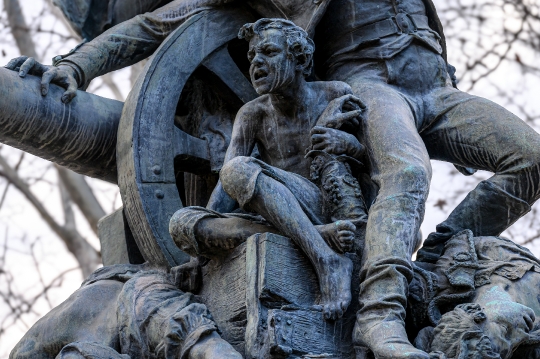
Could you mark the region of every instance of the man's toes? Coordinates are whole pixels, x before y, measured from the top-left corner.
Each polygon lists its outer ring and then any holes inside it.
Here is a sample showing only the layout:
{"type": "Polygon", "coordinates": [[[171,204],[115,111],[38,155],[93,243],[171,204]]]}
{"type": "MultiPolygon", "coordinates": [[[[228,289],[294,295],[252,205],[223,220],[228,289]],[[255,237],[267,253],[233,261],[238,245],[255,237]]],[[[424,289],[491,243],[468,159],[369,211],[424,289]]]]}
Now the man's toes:
{"type": "Polygon", "coordinates": [[[329,318],[327,319],[331,320],[335,320],[336,313],[336,309],[334,305],[331,305],[330,308],[329,314],[329,318]]]}
{"type": "Polygon", "coordinates": [[[342,229],[338,231],[338,235],[342,238],[354,238],[354,231],[352,231],[348,229],[342,229]]]}
{"type": "Polygon", "coordinates": [[[343,227],[343,229],[344,229],[354,232],[356,230],[356,226],[353,223],[349,221],[345,221],[345,223],[343,227]]]}
{"type": "Polygon", "coordinates": [[[340,247],[343,252],[348,252],[352,250],[354,245],[354,235],[352,232],[346,231],[345,233],[341,232],[339,238],[339,243],[340,247]]]}
{"type": "Polygon", "coordinates": [[[340,316],[340,311],[335,304],[330,304],[325,306],[324,317],[327,320],[335,320],[339,318],[342,314],[342,311],[340,316]]]}
{"type": "Polygon", "coordinates": [[[347,231],[343,233],[340,233],[340,238],[342,242],[346,244],[350,244],[353,243],[354,239],[354,233],[347,231]]]}
{"type": "Polygon", "coordinates": [[[324,306],[323,315],[325,320],[331,320],[333,312],[332,314],[332,312],[333,306],[330,304],[328,304],[324,306]]]}
{"type": "Polygon", "coordinates": [[[323,318],[326,320],[330,319],[329,318],[329,312],[328,307],[326,304],[323,309],[323,318]]]}

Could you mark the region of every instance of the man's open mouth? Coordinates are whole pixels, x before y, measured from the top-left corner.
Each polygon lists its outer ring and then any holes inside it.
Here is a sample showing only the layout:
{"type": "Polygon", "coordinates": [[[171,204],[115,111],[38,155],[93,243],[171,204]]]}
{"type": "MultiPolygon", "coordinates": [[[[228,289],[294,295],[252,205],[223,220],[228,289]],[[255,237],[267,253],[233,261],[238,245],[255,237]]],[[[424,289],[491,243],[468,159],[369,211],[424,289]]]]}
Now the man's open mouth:
{"type": "Polygon", "coordinates": [[[256,81],[261,79],[267,77],[268,73],[265,69],[258,69],[254,71],[253,76],[254,80],[256,81]]]}

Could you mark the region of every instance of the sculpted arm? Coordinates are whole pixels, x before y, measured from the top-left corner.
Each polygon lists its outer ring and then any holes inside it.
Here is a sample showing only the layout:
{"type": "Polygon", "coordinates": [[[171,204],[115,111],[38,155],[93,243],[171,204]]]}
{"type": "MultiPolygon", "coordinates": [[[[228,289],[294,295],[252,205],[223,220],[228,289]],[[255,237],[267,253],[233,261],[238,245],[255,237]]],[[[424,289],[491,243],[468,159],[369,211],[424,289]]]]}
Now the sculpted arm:
{"type": "MultiPolygon", "coordinates": [[[[247,110],[245,106],[239,110],[234,123],[230,144],[226,153],[224,161],[224,165],[234,158],[240,156],[250,156],[255,146],[255,133],[252,124],[254,120],[251,111],[247,110]]],[[[214,190],[209,201],[207,208],[223,213],[231,212],[234,208],[237,202],[229,196],[224,190],[220,180],[214,190]]]]}
{"type": "Polygon", "coordinates": [[[354,135],[353,135],[342,130],[345,126],[356,132],[360,129],[362,115],[366,107],[359,99],[352,94],[352,90],[347,86],[344,90],[350,90],[350,92],[331,101],[319,118],[315,127],[311,130],[312,148],[315,150],[321,150],[336,155],[340,155],[344,154],[357,159],[361,158],[365,149],[354,135]]]}
{"type": "Polygon", "coordinates": [[[80,73],[79,86],[84,88],[94,78],[115,70],[132,65],[148,57],[155,51],[168,35],[180,26],[190,17],[202,11],[226,2],[228,0],[176,0],[152,12],[136,16],[113,27],[91,41],[85,44],[58,62],[58,64],[72,66],[80,73]]]}
{"type": "Polygon", "coordinates": [[[113,27],[91,41],[84,44],[69,54],[56,59],[55,66],[45,66],[38,63],[33,59],[23,57],[12,60],[6,67],[20,72],[22,78],[28,73],[39,76],[43,76],[42,87],[42,95],[46,95],[48,91],[48,84],[52,82],[62,86],[68,89],[61,101],[68,102],[76,95],[77,88],[85,89],[92,79],[112,71],[132,65],[152,55],[167,36],[180,26],[190,17],[204,10],[235,1],[236,0],[176,0],[152,12],[136,16],[113,27]]]}

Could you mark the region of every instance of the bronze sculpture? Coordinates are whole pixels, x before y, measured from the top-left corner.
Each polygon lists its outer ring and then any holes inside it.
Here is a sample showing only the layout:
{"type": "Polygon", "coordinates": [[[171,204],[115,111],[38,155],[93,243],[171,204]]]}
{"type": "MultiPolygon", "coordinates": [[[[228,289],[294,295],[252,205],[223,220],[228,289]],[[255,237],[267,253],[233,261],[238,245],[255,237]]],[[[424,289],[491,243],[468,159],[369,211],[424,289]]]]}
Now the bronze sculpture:
{"type": "MultiPolygon", "coordinates": [[[[497,174],[491,179],[480,184],[427,241],[420,257],[423,261],[437,262],[446,241],[463,229],[471,229],[475,236],[499,234],[527,211],[538,196],[540,145],[539,135],[505,110],[485,100],[455,90],[443,55],[444,46],[432,7],[420,1],[390,2],[379,4],[384,8],[365,12],[365,16],[350,18],[350,9],[357,9],[358,13],[376,3],[367,1],[345,2],[335,1],[329,4],[323,2],[300,12],[292,4],[279,14],[298,22],[312,32],[322,15],[320,30],[315,33],[320,52],[318,74],[326,80],[340,80],[350,84],[354,92],[368,107],[356,135],[367,148],[368,166],[371,178],[378,188],[376,200],[370,204],[360,276],[361,288],[361,306],[354,335],[356,345],[369,347],[377,358],[401,357],[428,358],[427,354],[415,348],[409,343],[404,325],[408,286],[413,277],[413,268],[410,257],[417,244],[417,232],[423,216],[423,208],[430,180],[429,157],[450,161],[462,167],[491,170],[497,174]]],[[[97,75],[134,62],[152,52],[165,36],[188,17],[208,6],[219,6],[223,4],[194,4],[195,9],[174,1],[154,13],[127,22],[111,30],[56,62],[57,67],[45,68],[25,59],[16,60],[8,66],[26,73],[44,74],[44,93],[49,81],[55,79],[69,88],[63,100],[67,102],[75,96],[74,86],[83,87],[97,75]],[[138,38],[125,40],[123,36],[136,30],[138,38]],[[126,44],[128,51],[121,51],[126,44]]],[[[263,4],[249,4],[261,15],[274,15],[275,9],[263,4]]],[[[340,312],[340,308],[328,308],[331,318],[340,312]]],[[[230,207],[220,200],[216,209],[221,205],[228,211],[230,207]]],[[[275,218],[265,218],[280,229],[275,218]]],[[[312,232],[311,239],[320,236],[307,224],[312,232]]],[[[263,207],[256,210],[272,217],[263,207]]]]}
{"type": "Polygon", "coordinates": [[[10,358],[144,358],[154,357],[171,358],[209,359],[218,357],[235,359],[242,358],[228,343],[219,337],[216,326],[204,305],[197,302],[192,294],[182,292],[176,286],[173,277],[166,272],[139,265],[128,265],[107,266],[97,270],[83,282],[81,288],[32,327],[11,352],[10,358]]]}
{"type": "Polygon", "coordinates": [[[418,308],[425,308],[424,312],[416,317],[419,323],[425,321],[415,343],[419,347],[430,352],[437,351],[441,353],[435,358],[499,358],[503,359],[516,358],[535,358],[539,349],[538,342],[538,326],[536,318],[540,312],[537,296],[540,265],[538,260],[529,250],[503,238],[487,236],[475,238],[469,229],[459,233],[446,243],[442,256],[435,264],[417,261],[415,276],[417,284],[422,282],[421,287],[433,280],[437,283],[432,294],[425,296],[421,294],[430,292],[411,288],[414,293],[408,299],[418,308]]]}

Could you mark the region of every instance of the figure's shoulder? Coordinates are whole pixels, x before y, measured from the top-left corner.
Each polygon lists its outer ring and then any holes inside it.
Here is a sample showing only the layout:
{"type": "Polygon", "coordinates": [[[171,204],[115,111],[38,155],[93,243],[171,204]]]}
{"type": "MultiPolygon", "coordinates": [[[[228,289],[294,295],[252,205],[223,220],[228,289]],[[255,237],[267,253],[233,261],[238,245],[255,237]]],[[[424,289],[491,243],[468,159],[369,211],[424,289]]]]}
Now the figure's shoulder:
{"type": "Polygon", "coordinates": [[[263,95],[258,97],[253,100],[248,102],[241,107],[238,112],[236,117],[237,119],[242,118],[250,119],[256,117],[254,118],[259,118],[265,115],[269,110],[269,106],[271,106],[270,100],[268,95],[263,95]]]}
{"type": "Polygon", "coordinates": [[[352,89],[347,83],[340,81],[317,81],[309,83],[316,92],[320,93],[325,95],[323,96],[329,100],[327,101],[349,94],[353,94],[352,89]]]}

